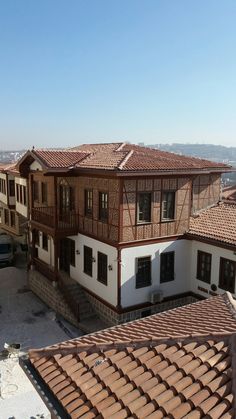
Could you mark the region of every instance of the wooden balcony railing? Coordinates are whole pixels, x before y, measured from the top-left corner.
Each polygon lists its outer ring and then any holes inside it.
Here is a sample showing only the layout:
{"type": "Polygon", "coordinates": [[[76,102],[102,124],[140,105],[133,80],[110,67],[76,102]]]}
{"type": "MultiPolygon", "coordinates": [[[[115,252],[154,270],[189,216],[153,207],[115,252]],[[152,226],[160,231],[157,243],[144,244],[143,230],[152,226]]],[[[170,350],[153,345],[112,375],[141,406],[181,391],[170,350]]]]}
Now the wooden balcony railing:
{"type": "Polygon", "coordinates": [[[32,208],[32,221],[45,225],[52,228],[56,228],[61,231],[68,230],[77,230],[79,223],[79,215],[72,211],[60,214],[59,211],[55,212],[55,207],[48,206],[46,207],[40,207],[32,208]]]}

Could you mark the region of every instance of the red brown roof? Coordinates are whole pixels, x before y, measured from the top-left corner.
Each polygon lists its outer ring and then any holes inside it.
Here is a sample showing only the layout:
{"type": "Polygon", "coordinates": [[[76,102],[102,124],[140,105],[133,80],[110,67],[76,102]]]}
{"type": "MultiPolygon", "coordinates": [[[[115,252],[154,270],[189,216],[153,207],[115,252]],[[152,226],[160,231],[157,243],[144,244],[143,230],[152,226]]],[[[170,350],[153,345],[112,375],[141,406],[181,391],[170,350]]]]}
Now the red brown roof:
{"type": "Polygon", "coordinates": [[[190,218],[190,228],[188,232],[188,235],[196,237],[197,236],[203,238],[211,239],[232,245],[236,246],[236,203],[228,201],[230,202],[222,202],[215,206],[202,211],[196,216],[190,218]]]}
{"type": "Polygon", "coordinates": [[[33,150],[29,152],[19,161],[19,166],[26,159],[38,158],[40,162],[44,163],[45,168],[52,169],[65,168],[69,169],[73,168],[82,169],[112,170],[118,172],[142,172],[146,171],[153,172],[169,172],[178,171],[182,172],[195,171],[218,171],[222,172],[227,171],[231,168],[223,163],[217,163],[206,160],[196,158],[177,155],[173,153],[166,152],[146,147],[142,147],[131,144],[121,143],[107,143],[105,144],[87,144],[76,147],[72,149],[56,150],[33,150]]]}
{"type": "Polygon", "coordinates": [[[234,186],[229,186],[224,188],[222,192],[222,199],[226,200],[235,201],[236,201],[236,185],[232,185],[234,186]]]}
{"type": "Polygon", "coordinates": [[[82,152],[73,151],[57,150],[42,150],[38,149],[40,150],[33,150],[33,155],[34,155],[39,158],[42,163],[48,168],[69,168],[74,165],[78,163],[87,156],[87,154],[82,152]]]}
{"type": "Polygon", "coordinates": [[[235,396],[235,384],[232,378],[232,367],[235,362],[234,346],[235,348],[236,316],[235,303],[230,294],[226,293],[215,297],[175,309],[79,338],[45,348],[29,351],[30,361],[69,415],[73,418],[105,418],[109,419],[136,418],[167,418],[171,419],[184,418],[234,418],[233,394],[235,396]]]}

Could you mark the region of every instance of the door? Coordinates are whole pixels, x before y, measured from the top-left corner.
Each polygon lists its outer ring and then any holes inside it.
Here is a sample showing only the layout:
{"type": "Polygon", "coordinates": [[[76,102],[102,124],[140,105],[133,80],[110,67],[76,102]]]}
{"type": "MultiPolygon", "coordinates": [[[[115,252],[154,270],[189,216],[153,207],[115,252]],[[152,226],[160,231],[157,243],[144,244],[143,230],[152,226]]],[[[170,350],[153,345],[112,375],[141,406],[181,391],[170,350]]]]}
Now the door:
{"type": "Polygon", "coordinates": [[[68,273],[70,273],[70,263],[71,245],[71,240],[69,239],[61,239],[60,242],[60,270],[62,270],[68,273]]]}

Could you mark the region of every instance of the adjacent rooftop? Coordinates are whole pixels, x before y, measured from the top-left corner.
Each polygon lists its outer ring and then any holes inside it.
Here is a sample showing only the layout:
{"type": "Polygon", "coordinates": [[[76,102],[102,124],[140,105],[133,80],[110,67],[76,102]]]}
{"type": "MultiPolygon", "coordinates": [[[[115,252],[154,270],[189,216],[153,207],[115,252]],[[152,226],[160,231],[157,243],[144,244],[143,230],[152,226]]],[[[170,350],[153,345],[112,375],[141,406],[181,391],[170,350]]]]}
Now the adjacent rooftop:
{"type": "Polygon", "coordinates": [[[129,418],[167,418],[171,419],[184,418],[196,419],[201,418],[234,418],[235,372],[235,354],[234,347],[236,343],[236,305],[230,294],[225,294],[129,323],[69,341],[29,352],[30,361],[40,376],[71,418],[110,418],[114,419],[129,418]]]}
{"type": "Polygon", "coordinates": [[[202,211],[196,216],[190,218],[190,228],[187,235],[196,237],[214,240],[217,242],[223,243],[235,246],[236,244],[236,202],[228,202],[224,201],[212,207],[202,211]]]}

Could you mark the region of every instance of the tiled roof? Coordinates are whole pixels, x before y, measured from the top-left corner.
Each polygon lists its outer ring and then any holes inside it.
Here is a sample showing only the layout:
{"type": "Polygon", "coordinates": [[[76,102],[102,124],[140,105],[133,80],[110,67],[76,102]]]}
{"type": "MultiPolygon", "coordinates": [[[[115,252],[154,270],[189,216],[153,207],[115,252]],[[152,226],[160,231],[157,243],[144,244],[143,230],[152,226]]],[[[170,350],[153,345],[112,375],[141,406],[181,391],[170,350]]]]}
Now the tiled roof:
{"type": "Polygon", "coordinates": [[[42,349],[31,350],[29,354],[31,362],[50,389],[72,418],[111,418],[115,419],[130,418],[194,418],[233,418],[233,394],[235,388],[231,380],[231,366],[234,349],[231,353],[230,347],[235,347],[236,317],[235,303],[230,293],[221,295],[186,306],[174,309],[139,320],[107,329],[99,332],[42,349]]]}
{"type": "Polygon", "coordinates": [[[42,163],[44,163],[47,168],[69,168],[74,165],[78,163],[88,155],[84,152],[76,151],[54,150],[46,150],[48,149],[42,150],[38,149],[32,151],[35,156],[39,158],[42,163]]]}
{"type": "Polygon", "coordinates": [[[221,163],[217,163],[206,160],[190,157],[182,156],[146,147],[142,147],[130,144],[122,143],[105,143],[103,144],[87,144],[72,148],[58,151],[52,150],[33,150],[33,153],[41,159],[47,167],[54,168],[76,166],[77,168],[90,169],[98,169],[133,172],[136,171],[174,171],[205,170],[209,169],[214,170],[220,170],[224,171],[229,169],[229,166],[221,163]]]}
{"type": "Polygon", "coordinates": [[[195,217],[190,217],[190,228],[187,235],[193,236],[197,236],[212,239],[232,245],[236,245],[236,202],[222,202],[215,206],[202,211],[195,217]]]}
{"type": "Polygon", "coordinates": [[[226,200],[235,201],[236,201],[236,185],[232,185],[234,186],[225,187],[222,192],[222,199],[226,200]]]}
{"type": "Polygon", "coordinates": [[[0,165],[0,172],[6,172],[11,171],[9,172],[14,172],[18,173],[18,171],[16,167],[16,162],[13,163],[1,164],[0,165]]]}
{"type": "Polygon", "coordinates": [[[76,349],[70,346],[66,347],[60,352],[52,348],[50,352],[36,352],[31,354],[31,361],[40,375],[71,417],[88,419],[97,418],[115,419],[134,418],[158,419],[165,418],[184,418],[194,419],[206,417],[214,419],[226,417],[233,418],[233,391],[232,366],[235,359],[234,349],[229,348],[236,345],[235,335],[210,336],[170,339],[156,339],[114,344],[98,345],[89,345],[78,344],[76,349]]]}

